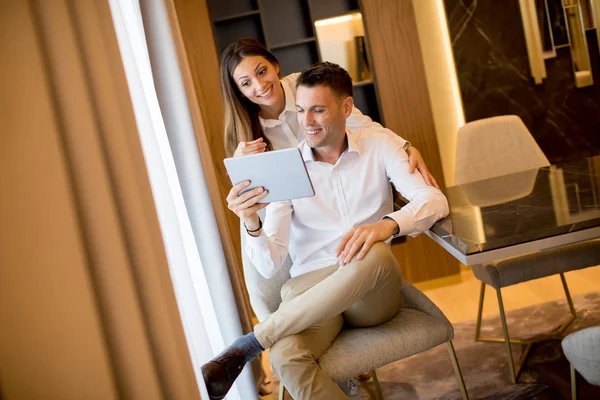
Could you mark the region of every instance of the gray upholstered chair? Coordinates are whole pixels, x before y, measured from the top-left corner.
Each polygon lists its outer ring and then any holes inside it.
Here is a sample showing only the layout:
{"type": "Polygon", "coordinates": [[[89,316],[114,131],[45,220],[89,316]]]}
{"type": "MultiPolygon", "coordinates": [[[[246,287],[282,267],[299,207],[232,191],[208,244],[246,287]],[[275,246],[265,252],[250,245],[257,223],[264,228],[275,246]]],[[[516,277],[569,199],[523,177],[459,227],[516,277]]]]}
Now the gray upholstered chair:
{"type": "MultiPolygon", "coordinates": [[[[355,329],[343,329],[330,347],[318,360],[319,365],[333,381],[341,382],[367,372],[371,371],[378,398],[382,399],[382,395],[375,369],[385,365],[428,350],[446,342],[460,391],[464,399],[469,399],[452,342],[454,335],[453,327],[442,312],[420,291],[405,281],[400,289],[404,300],[398,313],[392,320],[374,327],[355,329]]],[[[280,289],[289,278],[291,263],[289,256],[283,267],[276,276],[268,280],[262,277],[242,250],[244,275],[251,303],[258,320],[262,321],[278,308],[281,301],[280,289]]],[[[281,384],[279,395],[280,400],[284,398],[285,388],[281,384]]],[[[242,231],[242,249],[245,242],[246,231],[242,231]]]]}
{"type": "Polygon", "coordinates": [[[577,389],[577,378],[576,371],[580,373],[585,380],[590,384],[600,386],[600,326],[595,326],[578,331],[567,336],[562,342],[562,347],[567,359],[569,360],[571,368],[571,383],[572,399],[574,400],[578,398],[577,389]]]}
{"type": "MultiPolygon", "coordinates": [[[[481,281],[481,285],[475,339],[479,341],[504,342],[508,361],[510,378],[512,382],[516,381],[532,343],[528,341],[510,339],[504,311],[501,288],[539,278],[559,274],[572,315],[552,333],[560,333],[572,322],[576,315],[565,278],[563,273],[596,265],[600,262],[600,240],[577,244],[545,252],[538,252],[523,256],[498,260],[489,263],[472,266],[473,273],[481,281]],[[503,331],[503,338],[480,337],[484,297],[486,285],[492,286],[496,291],[503,331]],[[509,343],[525,344],[527,347],[516,370],[514,364],[509,343]]],[[[464,184],[476,181],[549,166],[549,162],[519,117],[515,116],[500,116],[467,123],[458,130],[455,184],[464,184]]],[[[517,182],[515,177],[505,177],[511,181],[504,185],[494,185],[495,192],[491,196],[488,190],[479,190],[483,193],[466,193],[471,204],[482,207],[513,200],[527,196],[532,190],[538,172],[534,171],[530,174],[522,174],[517,182]]]]}

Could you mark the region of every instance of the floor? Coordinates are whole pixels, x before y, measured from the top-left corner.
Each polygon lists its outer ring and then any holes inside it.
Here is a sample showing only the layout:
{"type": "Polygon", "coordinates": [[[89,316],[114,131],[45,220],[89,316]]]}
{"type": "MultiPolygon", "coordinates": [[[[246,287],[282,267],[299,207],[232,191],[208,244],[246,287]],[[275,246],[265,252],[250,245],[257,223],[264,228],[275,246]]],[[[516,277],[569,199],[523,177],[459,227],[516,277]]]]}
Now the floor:
{"type": "MultiPolygon", "coordinates": [[[[476,319],[480,287],[480,281],[475,278],[469,267],[462,267],[460,275],[424,282],[416,283],[415,286],[425,293],[445,314],[450,321],[454,323],[476,319]]],[[[559,275],[557,275],[503,288],[502,293],[505,310],[509,311],[561,299],[565,296],[559,275]]],[[[600,290],[600,266],[597,266],[577,271],[567,272],[565,276],[572,297],[587,293],[600,290]]],[[[483,316],[499,314],[497,299],[495,291],[489,287],[486,290],[483,316]]]]}
{"type": "MultiPolygon", "coordinates": [[[[476,279],[469,268],[462,266],[460,274],[449,277],[413,284],[426,294],[445,314],[452,323],[472,320],[476,319],[478,302],[480,290],[480,281],[476,279]]],[[[502,289],[505,311],[509,311],[565,298],[564,292],[559,275],[528,282],[502,289]]],[[[600,265],[582,270],[565,273],[566,280],[572,297],[600,290],[600,265]]],[[[496,295],[494,290],[488,287],[485,298],[483,316],[499,314],[496,295]]],[[[268,375],[272,374],[268,362],[268,353],[263,359],[263,364],[268,375]]],[[[277,399],[276,395],[261,396],[261,400],[268,400],[277,399]]]]}

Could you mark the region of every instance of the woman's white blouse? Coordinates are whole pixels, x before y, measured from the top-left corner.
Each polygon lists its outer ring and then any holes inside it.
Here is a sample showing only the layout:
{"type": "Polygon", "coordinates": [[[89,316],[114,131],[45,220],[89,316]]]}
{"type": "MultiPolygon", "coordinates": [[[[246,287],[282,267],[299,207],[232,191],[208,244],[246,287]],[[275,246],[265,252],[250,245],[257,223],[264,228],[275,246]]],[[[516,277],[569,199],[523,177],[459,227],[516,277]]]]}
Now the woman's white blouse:
{"type": "MultiPolygon", "coordinates": [[[[299,73],[293,73],[281,79],[281,83],[285,94],[285,107],[278,119],[263,119],[259,117],[259,120],[266,137],[270,142],[274,150],[295,147],[304,139],[304,133],[302,128],[297,119],[297,114],[295,102],[296,88],[296,83],[299,73]]],[[[375,130],[379,131],[383,128],[379,123],[375,122],[369,117],[361,113],[362,112],[355,107],[346,122],[347,128],[351,130],[375,130]]],[[[400,137],[403,145],[406,141],[400,137]]]]}

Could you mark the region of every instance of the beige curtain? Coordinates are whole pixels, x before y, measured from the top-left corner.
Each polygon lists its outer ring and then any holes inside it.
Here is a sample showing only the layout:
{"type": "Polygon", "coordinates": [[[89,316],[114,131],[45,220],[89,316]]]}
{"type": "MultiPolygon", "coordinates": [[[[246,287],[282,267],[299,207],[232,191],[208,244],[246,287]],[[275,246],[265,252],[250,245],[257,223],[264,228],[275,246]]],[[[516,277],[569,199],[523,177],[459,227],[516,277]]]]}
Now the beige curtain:
{"type": "Polygon", "coordinates": [[[54,0],[0,1],[0,26],[3,64],[2,77],[11,76],[7,97],[2,99],[3,124],[0,164],[3,182],[13,182],[14,186],[2,194],[0,233],[1,297],[0,364],[2,368],[2,394],[5,398],[86,399],[196,399],[200,397],[175,298],[123,68],[107,1],[54,0]]]}

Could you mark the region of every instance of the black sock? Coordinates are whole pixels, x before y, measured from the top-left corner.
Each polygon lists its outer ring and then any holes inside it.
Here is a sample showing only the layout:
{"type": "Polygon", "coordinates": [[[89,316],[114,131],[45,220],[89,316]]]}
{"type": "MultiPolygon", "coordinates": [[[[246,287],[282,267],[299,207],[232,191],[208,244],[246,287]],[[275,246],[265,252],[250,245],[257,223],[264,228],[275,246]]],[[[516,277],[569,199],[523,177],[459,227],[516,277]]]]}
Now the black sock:
{"type": "Polygon", "coordinates": [[[246,362],[250,362],[265,350],[260,344],[256,338],[253,332],[252,332],[240,337],[233,342],[230,347],[241,351],[245,354],[246,362]]]}

